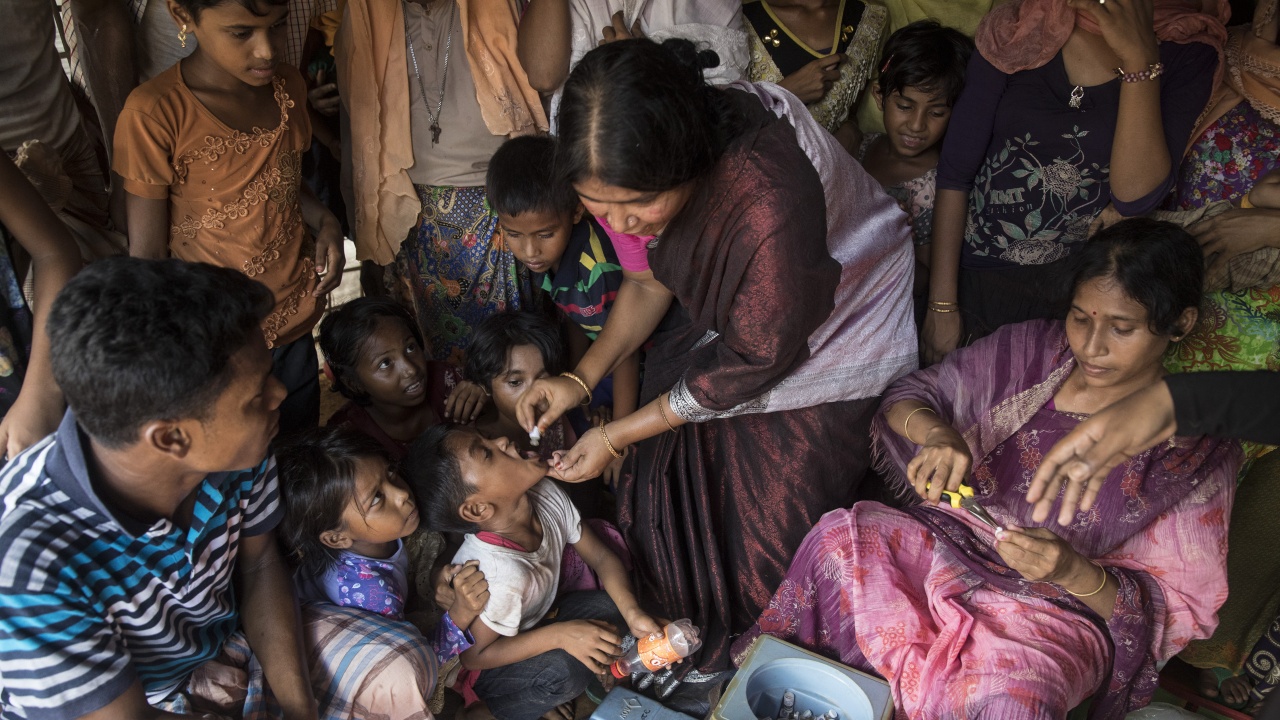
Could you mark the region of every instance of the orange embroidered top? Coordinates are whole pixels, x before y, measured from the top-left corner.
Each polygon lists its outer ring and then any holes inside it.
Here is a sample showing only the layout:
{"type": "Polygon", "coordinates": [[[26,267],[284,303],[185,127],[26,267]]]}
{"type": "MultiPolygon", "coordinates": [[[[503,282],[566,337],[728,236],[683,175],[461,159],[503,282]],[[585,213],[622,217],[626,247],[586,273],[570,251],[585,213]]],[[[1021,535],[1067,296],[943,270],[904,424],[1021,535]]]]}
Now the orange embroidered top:
{"type": "Polygon", "coordinates": [[[275,308],[262,324],[269,346],[278,347],[309,333],[324,309],[324,301],[311,295],[318,280],[314,271],[313,239],[303,221],[298,195],[301,178],[301,157],[311,144],[311,128],[305,109],[306,87],[298,70],[281,63],[273,82],[281,119],[276,127],[243,132],[232,129],[216,118],[184,84],[179,63],[135,89],[130,95],[116,125],[114,169],[122,178],[125,190],[142,198],[170,200],[170,252],[173,257],[238,269],[269,287],[277,300],[275,308]]]}

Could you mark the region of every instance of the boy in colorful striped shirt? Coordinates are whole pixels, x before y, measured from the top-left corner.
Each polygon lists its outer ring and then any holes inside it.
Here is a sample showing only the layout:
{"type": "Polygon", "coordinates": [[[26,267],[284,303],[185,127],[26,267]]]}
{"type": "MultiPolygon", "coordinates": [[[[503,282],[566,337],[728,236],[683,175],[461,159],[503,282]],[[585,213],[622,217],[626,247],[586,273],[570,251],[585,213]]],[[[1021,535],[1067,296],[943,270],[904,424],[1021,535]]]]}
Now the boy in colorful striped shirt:
{"type": "MultiPolygon", "coordinates": [[[[523,136],[506,141],[491,158],[486,179],[486,190],[505,242],[519,262],[540,275],[542,287],[579,332],[570,331],[571,356],[569,366],[574,366],[602,330],[624,277],[613,245],[601,225],[585,211],[571,185],[557,178],[554,171],[555,139],[547,136],[523,136]]],[[[640,360],[638,352],[623,362],[612,374],[611,393],[595,391],[596,403],[610,403],[597,408],[596,419],[607,422],[627,416],[637,408],[640,382],[640,360]]],[[[612,485],[621,467],[620,458],[605,471],[605,480],[612,485]]]]}

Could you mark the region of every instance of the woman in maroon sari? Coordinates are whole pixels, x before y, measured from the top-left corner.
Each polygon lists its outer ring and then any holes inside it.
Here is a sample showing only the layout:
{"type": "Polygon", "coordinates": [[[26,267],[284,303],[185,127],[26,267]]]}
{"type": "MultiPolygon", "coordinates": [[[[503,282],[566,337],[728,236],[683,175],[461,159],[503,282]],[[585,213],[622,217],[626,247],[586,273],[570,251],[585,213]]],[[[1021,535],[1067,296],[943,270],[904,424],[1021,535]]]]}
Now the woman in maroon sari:
{"type": "Polygon", "coordinates": [[[647,340],[671,308],[647,355],[640,411],[584,435],[564,457],[557,474],[570,481],[593,477],[612,459],[611,452],[634,446],[619,492],[619,524],[631,549],[642,599],[660,616],[692,618],[704,631],[704,649],[695,664],[703,672],[727,669],[731,637],[748,629],[784,575],[791,555],[822,513],[851,504],[870,463],[870,421],[881,390],[916,364],[910,294],[913,262],[906,217],[794,97],[771,86],[740,85],[719,91],[702,83],[691,43],[634,40],[609,44],[586,55],[567,81],[558,121],[561,144],[557,160],[589,210],[621,232],[648,237],[648,271],[628,274],[600,337],[570,376],[537,381],[522,398],[521,425],[543,427],[588,396],[587,389],[647,340]]]}
{"type": "Polygon", "coordinates": [[[1051,530],[1034,522],[1025,495],[1043,454],[1087,415],[1162,377],[1161,353],[1195,323],[1203,275],[1198,244],[1175,225],[1130,219],[1099,233],[1080,250],[1066,322],[1040,320],[1007,326],[936,365],[901,379],[887,391],[873,427],[888,473],[904,492],[930,500],[898,511],[870,501],[826,515],[805,541],[770,606],[734,649],[741,654],[760,631],[792,640],[888,679],[899,712],[911,718],[964,717],[1061,718],[1092,695],[1091,718],[1118,718],[1148,703],[1156,685],[1156,667],[1192,640],[1212,633],[1225,592],[1226,527],[1241,455],[1236,443],[1206,438],[1175,438],[1118,466],[1090,511],[1076,514],[1071,525],[1051,530]],[[964,479],[1000,528],[990,528],[962,510],[936,503],[944,487],[955,490],[964,479]]]}

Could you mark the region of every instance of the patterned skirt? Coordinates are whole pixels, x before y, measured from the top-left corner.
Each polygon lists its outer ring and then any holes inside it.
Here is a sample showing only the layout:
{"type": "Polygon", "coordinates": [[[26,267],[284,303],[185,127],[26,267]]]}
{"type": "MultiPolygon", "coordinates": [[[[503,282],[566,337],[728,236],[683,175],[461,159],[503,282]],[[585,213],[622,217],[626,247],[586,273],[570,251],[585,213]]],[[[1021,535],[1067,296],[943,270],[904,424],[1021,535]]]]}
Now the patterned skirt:
{"type": "MultiPolygon", "coordinates": [[[[313,692],[320,708],[319,720],[361,720],[372,717],[387,720],[429,720],[432,716],[427,704],[436,686],[437,658],[429,642],[408,622],[396,621],[356,608],[309,602],[302,607],[303,635],[313,692]]],[[[281,717],[281,711],[267,687],[264,671],[242,633],[235,633],[224,645],[219,657],[197,668],[185,688],[159,704],[160,709],[177,714],[211,714],[251,720],[268,720],[281,717]]]]}
{"type": "Polygon", "coordinates": [[[423,207],[417,226],[402,245],[396,259],[397,293],[415,312],[432,359],[461,365],[463,351],[475,327],[488,316],[509,309],[520,309],[530,304],[532,294],[528,271],[518,266],[511,251],[505,247],[497,230],[497,218],[482,187],[415,186],[423,207]]]}

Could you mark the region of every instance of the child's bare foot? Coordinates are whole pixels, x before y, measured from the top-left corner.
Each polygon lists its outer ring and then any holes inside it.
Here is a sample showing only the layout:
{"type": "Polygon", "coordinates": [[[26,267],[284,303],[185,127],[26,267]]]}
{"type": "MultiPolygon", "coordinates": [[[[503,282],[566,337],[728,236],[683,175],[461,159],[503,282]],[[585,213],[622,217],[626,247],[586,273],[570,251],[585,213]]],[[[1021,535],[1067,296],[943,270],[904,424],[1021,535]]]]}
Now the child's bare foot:
{"type": "Polygon", "coordinates": [[[1222,701],[1231,706],[1244,705],[1250,700],[1250,692],[1253,688],[1252,682],[1247,677],[1236,675],[1223,680],[1219,688],[1222,695],[1222,701]]]}
{"type": "Polygon", "coordinates": [[[1218,678],[1214,670],[1210,668],[1201,668],[1196,671],[1196,687],[1197,691],[1201,696],[1206,698],[1217,699],[1220,695],[1218,678]]]}
{"type": "Polygon", "coordinates": [[[481,701],[472,704],[461,709],[454,716],[455,720],[497,720],[485,703],[481,701]]]}
{"type": "Polygon", "coordinates": [[[1234,675],[1219,682],[1217,675],[1213,669],[1201,669],[1197,671],[1196,681],[1197,691],[1204,697],[1214,699],[1227,706],[1236,707],[1246,706],[1250,699],[1250,692],[1253,688],[1252,682],[1246,677],[1242,675],[1234,675]]]}

